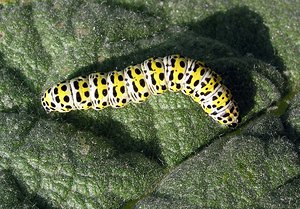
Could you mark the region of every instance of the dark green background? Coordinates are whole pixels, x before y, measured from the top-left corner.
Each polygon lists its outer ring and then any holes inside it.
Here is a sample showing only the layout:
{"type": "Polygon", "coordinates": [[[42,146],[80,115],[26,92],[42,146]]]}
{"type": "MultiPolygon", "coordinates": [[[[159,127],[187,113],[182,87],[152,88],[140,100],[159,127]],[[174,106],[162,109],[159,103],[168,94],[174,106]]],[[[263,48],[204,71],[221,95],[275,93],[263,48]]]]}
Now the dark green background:
{"type": "Polygon", "coordinates": [[[133,0],[87,1],[8,1],[0,5],[0,183],[0,208],[300,208],[299,134],[300,130],[299,58],[300,54],[300,1],[250,1],[199,1],[195,0],[181,1],[133,0]],[[76,111],[65,114],[46,114],[40,104],[40,97],[43,90],[59,81],[98,71],[106,72],[139,63],[151,56],[164,56],[174,53],[179,53],[195,59],[203,60],[223,77],[223,81],[232,91],[241,111],[241,125],[235,130],[222,127],[204,114],[200,106],[182,94],[167,93],[161,96],[154,96],[142,104],[131,104],[122,109],[106,109],[102,111],[76,111]]]}

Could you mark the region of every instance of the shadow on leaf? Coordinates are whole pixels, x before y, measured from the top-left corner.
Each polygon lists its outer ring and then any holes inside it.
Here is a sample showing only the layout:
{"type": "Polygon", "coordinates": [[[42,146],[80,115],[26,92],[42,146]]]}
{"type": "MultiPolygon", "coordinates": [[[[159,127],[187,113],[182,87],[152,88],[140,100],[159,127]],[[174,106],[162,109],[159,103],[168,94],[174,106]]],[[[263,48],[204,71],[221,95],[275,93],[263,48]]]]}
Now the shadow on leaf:
{"type": "MultiPolygon", "coordinates": [[[[146,49],[138,49],[134,52],[130,54],[104,60],[101,64],[96,62],[73,73],[70,77],[71,78],[84,74],[86,75],[96,71],[105,72],[116,67],[120,69],[124,68],[132,63],[140,63],[150,56],[163,56],[176,53],[192,58],[206,61],[210,67],[223,77],[223,83],[231,89],[235,99],[238,103],[240,108],[241,116],[245,116],[254,107],[254,97],[256,94],[256,89],[251,76],[254,65],[262,61],[275,65],[280,72],[284,71],[284,66],[282,61],[276,54],[270,40],[269,30],[265,25],[261,16],[245,7],[237,7],[224,12],[219,12],[201,21],[193,23],[187,25],[189,30],[179,34],[169,32],[169,38],[162,44],[146,49]]],[[[123,132],[124,128],[118,121],[117,123],[106,117],[106,121],[91,119],[93,122],[86,123],[90,119],[86,116],[81,114],[82,119],[75,119],[79,116],[76,113],[73,117],[68,117],[68,121],[79,127],[85,127],[84,129],[92,130],[98,134],[105,135],[112,134],[110,138],[121,147],[125,147],[128,152],[132,151],[143,150],[157,157],[160,153],[159,144],[152,144],[142,143],[136,149],[133,143],[137,139],[132,139],[128,131],[123,132]],[[108,127],[115,127],[114,131],[110,132],[108,127]],[[84,125],[79,121],[84,121],[84,123],[90,125],[84,125]],[[102,127],[101,131],[97,127],[102,127]]]]}

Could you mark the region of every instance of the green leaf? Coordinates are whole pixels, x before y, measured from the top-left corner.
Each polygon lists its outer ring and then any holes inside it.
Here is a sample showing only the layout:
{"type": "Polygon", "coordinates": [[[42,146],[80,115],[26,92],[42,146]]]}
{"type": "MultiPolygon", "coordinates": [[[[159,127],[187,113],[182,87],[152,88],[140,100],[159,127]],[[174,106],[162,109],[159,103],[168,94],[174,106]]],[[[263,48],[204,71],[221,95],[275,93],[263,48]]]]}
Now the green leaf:
{"type": "MultiPolygon", "coordinates": [[[[174,207],[199,208],[268,208],[278,203],[282,204],[289,201],[291,203],[290,207],[295,206],[298,201],[299,193],[297,189],[293,190],[299,182],[297,179],[293,184],[288,181],[291,179],[298,178],[300,171],[297,155],[292,144],[287,138],[278,136],[277,133],[270,133],[268,137],[264,136],[256,137],[257,131],[251,123],[242,133],[228,137],[224,137],[215,141],[211,145],[170,172],[170,174],[161,181],[154,193],[137,204],[136,208],[170,208],[174,207]],[[279,196],[279,194],[284,194],[288,196],[279,196]],[[292,192],[288,194],[286,190],[292,192]]],[[[266,131],[271,131],[283,126],[279,119],[272,117],[264,117],[258,118],[259,124],[266,131]],[[272,124],[268,123],[273,120],[272,124]]]]}
{"type": "Polygon", "coordinates": [[[290,99],[299,88],[299,23],[298,2],[269,1],[193,1],[122,0],[106,1],[56,1],[48,0],[43,2],[31,1],[8,1],[0,6],[0,178],[0,207],[9,208],[202,208],[296,208],[299,204],[299,131],[298,115],[299,94],[290,103],[290,99]],[[174,53],[179,53],[192,58],[201,60],[221,75],[226,86],[230,88],[240,108],[240,126],[235,130],[222,127],[202,112],[200,106],[182,94],[167,93],[161,96],[153,96],[142,104],[131,104],[121,109],[108,108],[102,111],[75,111],[65,114],[46,114],[39,103],[44,89],[58,82],[97,71],[106,72],[116,69],[121,70],[128,65],[140,63],[151,56],[164,56],[174,53]]]}
{"type": "Polygon", "coordinates": [[[300,135],[300,116],[299,118],[300,112],[300,95],[298,92],[291,101],[286,113],[284,116],[285,122],[286,120],[287,133],[291,138],[292,139],[299,145],[300,135]]]}
{"type": "Polygon", "coordinates": [[[35,120],[27,116],[27,114],[15,113],[1,113],[2,120],[1,129],[1,167],[12,170],[13,177],[20,181],[25,190],[25,194],[34,199],[39,205],[59,207],[71,207],[75,208],[82,207],[116,207],[124,201],[136,198],[145,192],[144,190],[154,183],[161,174],[162,170],[158,164],[139,153],[122,153],[111,144],[107,138],[96,136],[95,134],[74,129],[69,125],[43,119],[35,120]]]}
{"type": "Polygon", "coordinates": [[[297,179],[292,179],[291,182],[288,182],[284,185],[277,188],[273,191],[271,192],[264,198],[260,201],[260,204],[264,206],[264,208],[296,208],[300,206],[299,197],[300,192],[299,190],[300,182],[299,178],[295,178],[297,179]]]}
{"type": "Polygon", "coordinates": [[[37,209],[37,207],[27,199],[26,198],[22,193],[19,186],[18,182],[12,177],[11,172],[7,171],[2,171],[1,169],[0,174],[0,179],[1,191],[0,189],[1,200],[0,207],[3,208],[10,208],[37,209]]]}

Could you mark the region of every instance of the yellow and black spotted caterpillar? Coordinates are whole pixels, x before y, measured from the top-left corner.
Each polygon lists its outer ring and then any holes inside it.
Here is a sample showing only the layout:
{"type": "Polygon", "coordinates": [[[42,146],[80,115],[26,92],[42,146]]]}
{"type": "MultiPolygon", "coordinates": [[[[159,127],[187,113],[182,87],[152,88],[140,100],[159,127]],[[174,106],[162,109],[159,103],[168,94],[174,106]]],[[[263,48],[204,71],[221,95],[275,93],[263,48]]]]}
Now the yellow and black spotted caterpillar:
{"type": "Polygon", "coordinates": [[[237,125],[239,112],[236,102],[233,100],[231,92],[226,86],[221,83],[222,78],[203,63],[203,62],[176,55],[172,55],[161,58],[149,58],[141,64],[130,66],[121,71],[114,71],[106,73],[93,73],[87,76],[80,76],[71,80],[61,82],[46,90],[41,99],[42,105],[47,112],[55,111],[60,112],[67,112],[77,109],[94,109],[99,110],[109,106],[116,108],[122,107],[126,105],[130,102],[139,103],[145,101],[151,94],[158,95],[163,93],[168,90],[174,92],[182,91],[185,94],[190,96],[195,102],[199,103],[205,112],[215,120],[222,124],[234,127],[237,125]]]}

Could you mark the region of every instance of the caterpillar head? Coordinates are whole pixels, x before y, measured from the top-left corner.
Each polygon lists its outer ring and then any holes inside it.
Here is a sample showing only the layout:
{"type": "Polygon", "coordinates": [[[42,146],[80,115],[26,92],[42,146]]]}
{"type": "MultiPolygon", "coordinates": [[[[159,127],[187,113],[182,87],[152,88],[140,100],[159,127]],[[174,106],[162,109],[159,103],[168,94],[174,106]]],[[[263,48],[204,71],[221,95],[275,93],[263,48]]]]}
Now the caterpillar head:
{"type": "Polygon", "coordinates": [[[68,112],[76,108],[74,108],[74,107],[71,90],[70,91],[70,86],[68,81],[64,81],[51,87],[45,91],[41,98],[41,102],[43,107],[47,113],[49,113],[53,111],[60,112],[68,112]]]}

